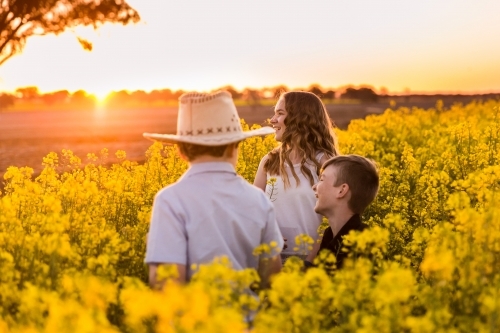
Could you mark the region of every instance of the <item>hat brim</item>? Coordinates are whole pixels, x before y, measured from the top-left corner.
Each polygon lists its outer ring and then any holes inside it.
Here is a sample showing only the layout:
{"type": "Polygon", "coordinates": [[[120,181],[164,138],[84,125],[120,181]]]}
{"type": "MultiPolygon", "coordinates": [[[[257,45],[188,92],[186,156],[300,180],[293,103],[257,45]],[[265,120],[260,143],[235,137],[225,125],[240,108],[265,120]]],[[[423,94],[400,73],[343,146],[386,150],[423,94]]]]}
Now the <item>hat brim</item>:
{"type": "Polygon", "coordinates": [[[211,146],[215,146],[228,144],[241,141],[250,137],[267,135],[276,133],[274,129],[270,127],[263,127],[258,129],[242,132],[233,133],[229,135],[225,134],[220,135],[202,136],[204,135],[197,136],[193,136],[169,134],[143,133],[143,136],[148,139],[155,141],[159,141],[168,144],[175,144],[180,142],[211,146]]]}

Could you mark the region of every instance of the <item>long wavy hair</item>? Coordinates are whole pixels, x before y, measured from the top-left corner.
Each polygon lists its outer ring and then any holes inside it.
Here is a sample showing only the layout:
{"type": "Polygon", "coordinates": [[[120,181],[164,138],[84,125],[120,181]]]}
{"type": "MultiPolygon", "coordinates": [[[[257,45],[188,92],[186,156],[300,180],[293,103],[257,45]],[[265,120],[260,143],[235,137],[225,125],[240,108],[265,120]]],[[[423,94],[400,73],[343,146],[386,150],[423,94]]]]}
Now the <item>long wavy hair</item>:
{"type": "Polygon", "coordinates": [[[316,159],[316,155],[321,151],[329,157],[338,156],[337,139],[333,129],[333,123],[329,117],[325,107],[323,103],[319,97],[312,93],[299,91],[292,91],[281,94],[280,98],[284,98],[287,115],[284,120],[285,128],[280,145],[268,154],[268,159],[264,165],[264,169],[272,175],[280,175],[283,180],[285,189],[291,186],[285,167],[285,162],[289,166],[298,187],[300,181],[293,167],[290,157],[290,154],[294,148],[300,157],[300,170],[308,179],[311,186],[314,184],[314,179],[310,169],[305,165],[308,161],[312,162],[316,168],[316,173],[319,177],[321,166],[320,162],[316,159]]]}

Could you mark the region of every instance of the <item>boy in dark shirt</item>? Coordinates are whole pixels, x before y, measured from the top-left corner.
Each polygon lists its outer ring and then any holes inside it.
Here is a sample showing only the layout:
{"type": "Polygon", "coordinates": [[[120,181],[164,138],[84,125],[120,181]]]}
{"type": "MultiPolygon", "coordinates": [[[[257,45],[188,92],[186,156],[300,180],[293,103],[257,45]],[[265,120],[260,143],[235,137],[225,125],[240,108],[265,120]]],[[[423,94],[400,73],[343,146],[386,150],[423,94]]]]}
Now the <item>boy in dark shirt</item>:
{"type": "MultiPolygon", "coordinates": [[[[329,225],[325,232],[318,252],[328,248],[336,257],[337,268],[341,267],[348,253],[343,251],[343,237],[353,230],[361,231],[367,227],[362,222],[360,216],[369,204],[374,200],[379,188],[379,178],[377,168],[372,161],[358,155],[342,155],[331,158],[323,164],[322,171],[318,183],[313,186],[317,200],[315,207],[316,213],[324,215],[328,219],[329,225]]],[[[306,268],[312,266],[311,261],[305,261],[306,268]]]]}

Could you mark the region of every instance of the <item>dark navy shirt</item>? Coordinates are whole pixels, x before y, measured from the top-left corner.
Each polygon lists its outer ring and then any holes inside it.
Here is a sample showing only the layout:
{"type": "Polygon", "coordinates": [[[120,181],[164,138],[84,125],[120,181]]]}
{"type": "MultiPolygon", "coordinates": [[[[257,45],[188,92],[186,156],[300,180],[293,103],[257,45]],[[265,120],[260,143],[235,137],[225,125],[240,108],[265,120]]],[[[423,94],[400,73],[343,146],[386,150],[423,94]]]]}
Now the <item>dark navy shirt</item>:
{"type": "MultiPolygon", "coordinates": [[[[329,250],[335,255],[336,259],[336,264],[337,268],[341,268],[344,260],[347,256],[349,252],[342,251],[343,245],[343,240],[344,236],[348,234],[352,230],[361,231],[368,227],[362,222],[359,214],[356,214],[351,217],[334,237],[331,227],[329,227],[325,230],[321,244],[318,253],[325,249],[329,250]]],[[[312,266],[311,262],[305,262],[306,267],[312,266]]]]}

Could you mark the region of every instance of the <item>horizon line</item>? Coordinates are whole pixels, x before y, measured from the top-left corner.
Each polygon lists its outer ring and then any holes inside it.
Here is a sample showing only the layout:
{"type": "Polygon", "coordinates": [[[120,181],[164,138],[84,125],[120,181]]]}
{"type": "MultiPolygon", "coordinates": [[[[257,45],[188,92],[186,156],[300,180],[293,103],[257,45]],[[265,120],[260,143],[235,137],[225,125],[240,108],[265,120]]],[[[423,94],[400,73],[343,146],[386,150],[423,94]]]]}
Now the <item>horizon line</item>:
{"type": "MultiPolygon", "coordinates": [[[[381,94],[384,87],[378,88],[368,84],[358,84],[360,85],[350,84],[342,85],[335,88],[333,87],[324,87],[319,84],[314,83],[304,87],[295,87],[286,91],[299,91],[311,88],[312,87],[319,87],[324,92],[331,90],[335,91],[344,90],[348,88],[353,88],[357,89],[365,87],[371,89],[381,96],[387,95],[396,96],[421,95],[477,95],[500,94],[500,88],[496,90],[486,89],[488,90],[436,90],[432,91],[422,90],[416,90],[414,91],[409,88],[402,91],[391,91],[387,89],[387,93],[381,94]]],[[[209,90],[205,89],[196,90],[190,89],[185,89],[181,88],[177,89],[166,87],[159,87],[151,89],[113,89],[106,93],[104,97],[116,92],[125,91],[129,93],[139,91],[143,91],[146,93],[150,93],[153,91],[171,90],[173,92],[179,91],[188,92],[192,91],[207,92],[230,87],[238,92],[242,92],[246,89],[259,90],[270,89],[282,86],[286,86],[286,84],[281,84],[272,86],[252,87],[245,87],[241,89],[236,88],[229,84],[228,85],[220,86],[209,90]]],[[[39,90],[39,94],[48,94],[60,91],[67,91],[72,94],[78,91],[83,91],[87,94],[97,96],[101,94],[81,88],[75,90],[61,89],[46,91],[39,90]]],[[[39,89],[38,85],[28,85],[17,87],[14,91],[10,90],[0,90],[0,94],[10,94],[15,95],[17,90],[19,89],[35,87],[39,89]]]]}

